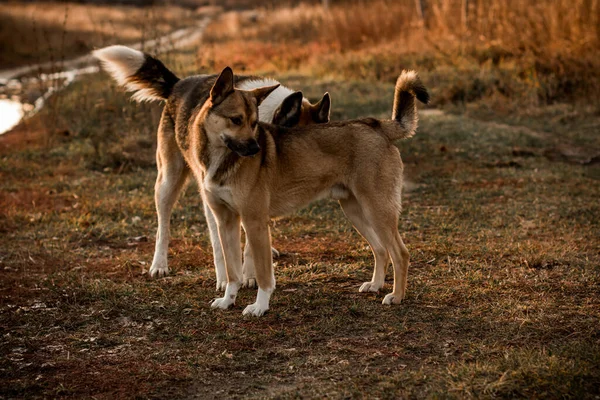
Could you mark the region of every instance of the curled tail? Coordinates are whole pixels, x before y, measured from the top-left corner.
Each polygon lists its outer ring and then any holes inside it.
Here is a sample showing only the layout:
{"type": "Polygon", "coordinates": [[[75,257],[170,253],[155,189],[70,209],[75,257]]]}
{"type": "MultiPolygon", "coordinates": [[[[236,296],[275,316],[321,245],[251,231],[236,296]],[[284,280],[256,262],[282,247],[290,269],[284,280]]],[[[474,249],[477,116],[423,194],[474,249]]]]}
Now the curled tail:
{"type": "Polygon", "coordinates": [[[132,97],[137,102],[164,100],[170,96],[174,85],[180,80],[170,70],[166,68],[162,62],[145,53],[125,46],[116,45],[93,51],[92,55],[99,60],[104,68],[119,84],[123,86],[129,91],[135,92],[132,97]]]}
{"type": "Polygon", "coordinates": [[[411,70],[407,71],[406,70],[401,73],[396,82],[391,123],[386,121],[385,127],[385,131],[388,137],[393,140],[411,137],[414,135],[418,124],[418,115],[415,97],[420,101],[426,105],[429,101],[429,95],[426,88],[422,83],[416,71],[411,70]]]}

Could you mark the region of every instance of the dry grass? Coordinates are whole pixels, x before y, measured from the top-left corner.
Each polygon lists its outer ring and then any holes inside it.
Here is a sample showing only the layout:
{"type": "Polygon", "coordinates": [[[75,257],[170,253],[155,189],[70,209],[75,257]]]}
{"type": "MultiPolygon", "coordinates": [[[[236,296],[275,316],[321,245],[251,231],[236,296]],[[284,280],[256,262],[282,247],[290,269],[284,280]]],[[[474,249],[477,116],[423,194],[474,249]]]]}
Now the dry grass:
{"type": "MultiPolygon", "coordinates": [[[[157,397],[321,398],[402,397],[499,398],[530,397],[595,398],[600,386],[600,266],[598,166],[551,159],[548,151],[564,145],[581,152],[599,147],[597,132],[600,120],[594,109],[561,105],[503,119],[501,123],[481,122],[461,115],[424,116],[417,136],[400,144],[411,189],[406,195],[400,227],[412,256],[407,300],[399,307],[382,307],[382,295],[357,293],[358,286],[370,277],[373,259],[364,241],[352,229],[335,202],[322,201],[274,224],[274,244],[285,253],[276,263],[278,286],[270,311],[263,319],[241,318],[242,307],[253,300],[255,291],[241,291],[237,306],[225,312],[210,310],[208,303],[216,294],[207,230],[196,188],[190,187],[174,212],[170,256],[173,276],[153,281],[143,274],[151,262],[156,222],[152,193],[156,171],[151,163],[157,114],[155,109],[130,103],[99,75],[70,87],[61,99],[66,111],[61,121],[71,134],[54,141],[51,148],[13,144],[0,152],[0,267],[3,272],[0,281],[0,395],[6,397],[157,397]],[[104,156],[96,157],[94,141],[107,149],[104,156]],[[80,102],[83,89],[93,101],[80,102]]],[[[310,98],[329,90],[336,102],[335,119],[389,114],[392,84],[316,80],[312,78],[283,78],[292,87],[303,87],[310,98]]]]}
{"type": "Polygon", "coordinates": [[[179,27],[192,25],[195,21],[195,12],[175,6],[160,6],[143,8],[122,6],[85,5],[70,3],[9,3],[0,4],[0,65],[4,68],[53,60],[57,62],[70,57],[87,53],[92,49],[110,44],[135,42],[154,39],[179,27]]]}
{"type": "Polygon", "coordinates": [[[597,1],[517,1],[471,2],[466,25],[461,18],[459,1],[429,1],[425,22],[419,19],[413,1],[379,1],[344,3],[326,12],[321,7],[305,5],[247,13],[231,13],[223,15],[207,32],[207,39],[213,46],[199,51],[199,56],[206,66],[217,69],[224,65],[233,63],[240,68],[275,72],[293,69],[316,75],[392,82],[403,68],[416,68],[432,82],[436,104],[472,101],[495,95],[511,99],[519,98],[521,104],[531,105],[573,100],[580,97],[597,101],[600,84],[600,63],[596,55],[600,49],[600,35],[597,1]],[[249,47],[253,51],[241,51],[249,47]]]}

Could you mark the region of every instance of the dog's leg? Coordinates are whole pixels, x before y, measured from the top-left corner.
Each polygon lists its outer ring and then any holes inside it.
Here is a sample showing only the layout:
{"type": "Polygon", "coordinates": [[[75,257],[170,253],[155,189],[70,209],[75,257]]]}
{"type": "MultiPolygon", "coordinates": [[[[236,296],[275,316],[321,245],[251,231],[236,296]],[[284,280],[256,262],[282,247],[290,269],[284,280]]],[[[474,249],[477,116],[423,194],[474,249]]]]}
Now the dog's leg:
{"type": "Polygon", "coordinates": [[[384,246],[392,260],[394,271],[394,278],[393,291],[384,297],[383,304],[396,304],[401,302],[405,295],[409,262],[409,254],[398,231],[398,225],[399,213],[397,205],[389,203],[382,199],[386,198],[380,193],[370,198],[361,199],[360,204],[362,208],[363,215],[368,216],[368,220],[381,244],[384,246]]]}
{"type": "Polygon", "coordinates": [[[245,287],[252,288],[256,287],[256,281],[254,261],[252,255],[251,250],[248,239],[248,235],[246,232],[246,239],[244,248],[243,271],[243,281],[242,286],[245,287]]]}
{"type": "Polygon", "coordinates": [[[246,239],[249,244],[251,254],[253,258],[258,286],[258,292],[256,302],[246,307],[243,312],[244,315],[262,316],[269,308],[269,303],[271,295],[275,288],[275,281],[272,260],[272,255],[269,224],[268,217],[262,218],[254,217],[244,222],[244,226],[246,230],[246,239]]]}
{"type": "Polygon", "coordinates": [[[224,257],[227,277],[227,282],[224,297],[213,300],[210,307],[225,309],[234,304],[241,284],[242,274],[242,258],[240,244],[241,237],[240,226],[240,217],[225,206],[219,203],[209,200],[209,205],[214,214],[217,224],[219,238],[224,257]]]}
{"type": "Polygon", "coordinates": [[[390,250],[394,271],[394,284],[392,293],[387,294],[383,300],[382,304],[398,304],[405,296],[407,284],[407,278],[409,262],[409,254],[407,249],[403,242],[401,237],[397,230],[397,226],[394,226],[395,233],[390,250]]]}
{"type": "Polygon", "coordinates": [[[189,170],[177,146],[174,136],[168,134],[169,132],[161,133],[166,123],[163,118],[159,132],[159,137],[157,151],[157,160],[158,174],[155,186],[155,198],[158,220],[158,230],[157,230],[155,251],[153,261],[149,273],[153,277],[161,277],[167,275],[169,271],[167,260],[169,239],[170,219],[173,207],[186,181],[189,174],[189,170]]]}
{"type": "Polygon", "coordinates": [[[203,199],[205,215],[209,229],[210,239],[213,250],[213,256],[216,274],[216,290],[225,290],[227,282],[227,276],[224,257],[219,236],[217,224],[215,217],[208,204],[206,199],[203,199]]]}
{"type": "MultiPolygon", "coordinates": [[[[254,263],[250,249],[249,243],[246,234],[246,239],[244,248],[243,271],[243,282],[242,287],[252,288],[256,288],[256,279],[254,263]]],[[[273,247],[271,249],[273,258],[281,257],[279,251],[273,247]]]]}
{"type": "Polygon", "coordinates": [[[359,287],[359,292],[377,292],[383,287],[385,280],[385,274],[387,266],[389,262],[389,254],[387,249],[379,239],[375,231],[365,216],[361,207],[356,198],[352,195],[347,199],[343,199],[339,201],[345,214],[349,219],[357,230],[368,242],[372,250],[375,260],[373,276],[371,282],[365,282],[359,287]]]}

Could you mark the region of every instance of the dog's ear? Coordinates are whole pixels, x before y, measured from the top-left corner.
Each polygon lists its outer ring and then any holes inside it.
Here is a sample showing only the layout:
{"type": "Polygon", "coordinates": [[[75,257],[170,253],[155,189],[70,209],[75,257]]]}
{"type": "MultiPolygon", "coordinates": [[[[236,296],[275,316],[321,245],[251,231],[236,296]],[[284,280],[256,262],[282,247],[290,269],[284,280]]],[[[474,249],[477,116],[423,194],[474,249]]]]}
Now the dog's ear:
{"type": "Polygon", "coordinates": [[[312,118],[315,123],[328,123],[330,119],[331,100],[328,92],[326,92],[321,100],[317,103],[311,107],[311,114],[312,118]]]}
{"type": "Polygon", "coordinates": [[[272,123],[276,125],[287,127],[294,127],[299,123],[302,110],[302,106],[303,96],[302,92],[294,92],[283,100],[282,104],[280,106],[275,112],[272,123]]]}
{"type": "Polygon", "coordinates": [[[255,97],[257,101],[257,105],[260,105],[262,102],[264,100],[276,89],[281,85],[277,84],[273,86],[268,86],[255,89],[250,91],[255,97]]]}
{"type": "Polygon", "coordinates": [[[234,77],[232,69],[230,67],[226,67],[221,73],[212,87],[210,92],[210,96],[211,102],[215,105],[219,104],[230,94],[234,91],[234,77]]]}

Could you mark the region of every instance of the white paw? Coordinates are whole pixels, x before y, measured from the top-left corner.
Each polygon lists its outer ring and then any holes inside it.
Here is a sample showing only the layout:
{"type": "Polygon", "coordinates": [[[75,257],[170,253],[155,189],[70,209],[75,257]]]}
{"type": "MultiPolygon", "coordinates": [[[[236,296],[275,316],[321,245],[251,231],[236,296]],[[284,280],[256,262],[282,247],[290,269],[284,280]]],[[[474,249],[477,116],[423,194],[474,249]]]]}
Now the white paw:
{"type": "Polygon", "coordinates": [[[249,315],[253,316],[258,317],[262,316],[268,309],[268,307],[266,308],[261,307],[258,303],[254,303],[252,304],[247,306],[244,310],[242,314],[245,316],[245,315],[249,315]]]}
{"type": "Polygon", "coordinates": [[[276,249],[272,247],[272,254],[273,258],[277,258],[280,257],[280,252],[276,249]]]}
{"type": "Polygon", "coordinates": [[[218,298],[214,299],[211,303],[211,308],[215,308],[226,309],[230,307],[230,306],[234,304],[234,300],[224,297],[222,298],[218,298]]]}
{"type": "Polygon", "coordinates": [[[378,292],[381,287],[383,286],[382,284],[378,284],[374,282],[370,281],[371,282],[367,282],[363,283],[359,289],[359,292],[363,293],[364,292],[378,292]]]}
{"type": "Polygon", "coordinates": [[[166,261],[163,263],[154,263],[151,267],[149,271],[149,275],[153,278],[159,278],[168,275],[169,271],[166,261]]]}
{"type": "Polygon", "coordinates": [[[403,298],[402,296],[396,295],[392,293],[388,293],[384,298],[382,302],[382,304],[387,305],[396,304],[400,304],[403,298]]]}
{"type": "Polygon", "coordinates": [[[219,291],[224,291],[226,288],[227,282],[228,281],[224,280],[221,281],[217,279],[216,286],[216,290],[219,291]]]}
{"type": "Polygon", "coordinates": [[[244,277],[242,285],[242,287],[247,288],[255,288],[257,287],[256,283],[256,279],[253,277],[244,277]]]}

